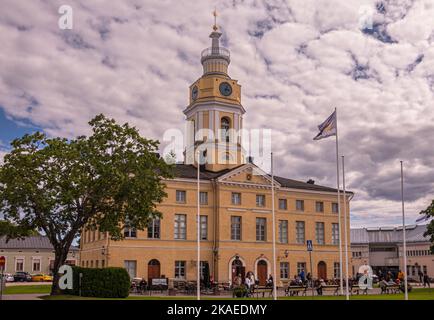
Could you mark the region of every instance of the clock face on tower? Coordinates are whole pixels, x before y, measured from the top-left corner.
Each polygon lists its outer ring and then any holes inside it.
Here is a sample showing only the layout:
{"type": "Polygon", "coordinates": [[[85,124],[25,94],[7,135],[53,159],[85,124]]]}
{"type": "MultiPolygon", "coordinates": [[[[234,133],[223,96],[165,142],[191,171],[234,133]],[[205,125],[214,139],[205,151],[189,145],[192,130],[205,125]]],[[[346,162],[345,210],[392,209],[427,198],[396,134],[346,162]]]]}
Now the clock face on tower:
{"type": "Polygon", "coordinates": [[[232,88],[229,83],[225,82],[222,82],[219,87],[220,93],[224,96],[230,96],[232,93],[232,88]]]}
{"type": "Polygon", "coordinates": [[[192,99],[195,100],[197,99],[198,95],[198,87],[196,86],[194,86],[192,90],[192,99]]]}

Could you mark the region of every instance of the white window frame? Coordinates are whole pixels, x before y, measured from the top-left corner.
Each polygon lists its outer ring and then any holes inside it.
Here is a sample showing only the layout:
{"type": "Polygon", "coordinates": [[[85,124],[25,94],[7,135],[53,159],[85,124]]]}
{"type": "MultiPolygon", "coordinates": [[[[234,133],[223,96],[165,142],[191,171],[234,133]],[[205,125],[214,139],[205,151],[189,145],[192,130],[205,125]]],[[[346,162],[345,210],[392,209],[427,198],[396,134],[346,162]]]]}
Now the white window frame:
{"type": "Polygon", "coordinates": [[[35,257],[32,257],[32,272],[41,272],[42,270],[42,258],[39,256],[35,257]],[[35,270],[34,268],[34,264],[36,260],[39,260],[39,270],[35,270]]]}
{"type": "Polygon", "coordinates": [[[176,203],[186,203],[186,190],[176,190],[176,203]],[[182,195],[183,193],[183,196],[178,197],[178,195],[182,195]],[[181,199],[182,198],[184,199],[181,199]]]}
{"type": "Polygon", "coordinates": [[[25,268],[25,257],[23,256],[18,256],[14,258],[15,270],[15,272],[24,272],[25,268]],[[18,260],[22,260],[22,270],[18,270],[17,266],[18,260]]]}

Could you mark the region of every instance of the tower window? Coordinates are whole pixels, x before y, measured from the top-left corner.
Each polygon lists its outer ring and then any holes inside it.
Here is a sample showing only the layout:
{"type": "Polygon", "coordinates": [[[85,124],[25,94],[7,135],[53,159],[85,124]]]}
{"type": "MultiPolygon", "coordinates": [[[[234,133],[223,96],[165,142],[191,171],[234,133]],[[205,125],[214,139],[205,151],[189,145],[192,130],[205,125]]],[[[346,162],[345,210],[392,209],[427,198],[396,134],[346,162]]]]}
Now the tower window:
{"type": "Polygon", "coordinates": [[[229,141],[229,137],[230,121],[227,117],[223,117],[221,120],[221,137],[222,141],[230,142],[229,141]]]}

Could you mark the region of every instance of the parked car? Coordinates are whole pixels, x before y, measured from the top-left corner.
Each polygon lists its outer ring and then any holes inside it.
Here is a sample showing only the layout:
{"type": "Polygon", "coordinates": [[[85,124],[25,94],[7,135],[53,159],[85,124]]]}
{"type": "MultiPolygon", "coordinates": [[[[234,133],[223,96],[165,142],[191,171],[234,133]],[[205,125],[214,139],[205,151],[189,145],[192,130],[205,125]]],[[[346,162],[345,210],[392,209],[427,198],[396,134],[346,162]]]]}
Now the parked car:
{"type": "Polygon", "coordinates": [[[14,282],[14,276],[12,274],[6,273],[5,272],[4,277],[5,281],[8,282],[14,282]]]}
{"type": "Polygon", "coordinates": [[[16,274],[14,276],[14,281],[17,282],[31,282],[32,280],[32,276],[27,272],[16,272],[16,274]]]}
{"type": "Polygon", "coordinates": [[[49,282],[53,280],[53,277],[51,275],[41,274],[34,274],[36,275],[32,275],[32,281],[35,282],[49,282]]]}

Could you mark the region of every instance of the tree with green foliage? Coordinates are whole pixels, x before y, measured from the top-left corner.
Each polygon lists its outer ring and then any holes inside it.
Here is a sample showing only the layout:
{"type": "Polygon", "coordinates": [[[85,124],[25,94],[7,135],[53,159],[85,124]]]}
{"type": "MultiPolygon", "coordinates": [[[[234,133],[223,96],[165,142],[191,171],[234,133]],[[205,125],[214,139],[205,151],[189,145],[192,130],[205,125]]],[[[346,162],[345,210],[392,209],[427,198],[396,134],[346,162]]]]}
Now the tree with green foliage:
{"type": "MultiPolygon", "coordinates": [[[[427,225],[427,230],[424,234],[425,237],[429,236],[430,237],[431,247],[430,246],[431,253],[433,253],[434,255],[434,220],[430,220],[432,221],[427,225]]],[[[428,218],[429,217],[434,217],[434,199],[429,206],[424,210],[423,210],[419,213],[421,214],[428,218]]]]}
{"type": "Polygon", "coordinates": [[[11,239],[24,239],[25,237],[38,235],[39,233],[30,226],[22,226],[24,225],[18,226],[13,224],[8,221],[3,220],[1,221],[0,222],[0,237],[6,237],[6,242],[7,242],[11,239]]]}
{"type": "Polygon", "coordinates": [[[159,142],[141,137],[137,129],[126,124],[120,125],[102,115],[98,115],[88,123],[92,129],[92,136],[80,136],[75,139],[49,138],[43,133],[28,134],[11,142],[12,150],[4,157],[4,164],[0,166],[0,212],[3,212],[5,220],[11,222],[19,228],[33,228],[44,233],[53,245],[55,254],[53,283],[51,294],[58,294],[59,267],[64,264],[71,244],[84,228],[108,233],[113,240],[123,239],[123,227],[126,223],[133,228],[143,230],[151,219],[162,216],[155,206],[166,196],[163,178],[172,178],[172,166],[168,165],[157,153],[159,142]]]}

